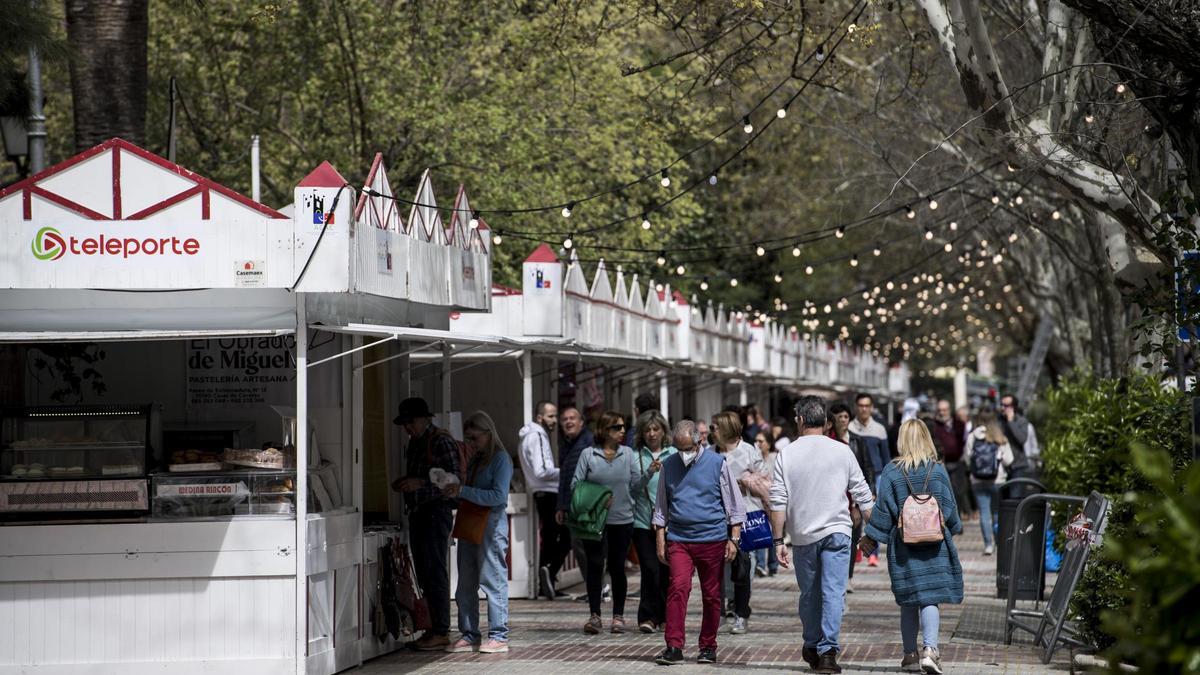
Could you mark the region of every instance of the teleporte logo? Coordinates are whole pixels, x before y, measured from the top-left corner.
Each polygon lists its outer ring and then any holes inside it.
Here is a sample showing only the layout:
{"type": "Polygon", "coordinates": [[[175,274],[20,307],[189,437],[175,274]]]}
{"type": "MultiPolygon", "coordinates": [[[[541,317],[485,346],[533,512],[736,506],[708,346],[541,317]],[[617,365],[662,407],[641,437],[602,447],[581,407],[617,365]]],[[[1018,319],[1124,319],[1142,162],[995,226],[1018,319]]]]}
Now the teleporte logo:
{"type": "Polygon", "coordinates": [[[64,236],[54,227],[42,227],[36,233],[31,244],[32,253],[36,259],[44,261],[58,260],[68,253],[78,256],[109,256],[127,258],[134,256],[194,256],[200,251],[200,243],[196,238],[162,237],[114,237],[103,234],[91,237],[64,236]]]}
{"type": "Polygon", "coordinates": [[[62,257],[66,251],[66,242],[58,231],[50,226],[39,229],[32,241],[32,253],[39,260],[56,260],[62,257]]]}

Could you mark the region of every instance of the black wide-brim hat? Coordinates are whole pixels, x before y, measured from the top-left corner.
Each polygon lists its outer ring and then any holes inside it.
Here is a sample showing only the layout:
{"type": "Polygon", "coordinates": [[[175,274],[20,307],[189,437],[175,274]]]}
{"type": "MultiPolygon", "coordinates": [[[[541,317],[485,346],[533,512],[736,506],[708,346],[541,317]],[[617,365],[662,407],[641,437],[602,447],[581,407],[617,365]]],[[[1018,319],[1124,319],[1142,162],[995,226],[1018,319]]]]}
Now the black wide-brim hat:
{"type": "Polygon", "coordinates": [[[426,401],[419,397],[411,397],[403,400],[399,405],[398,414],[392,421],[399,426],[418,418],[432,418],[433,414],[430,410],[426,401]]]}

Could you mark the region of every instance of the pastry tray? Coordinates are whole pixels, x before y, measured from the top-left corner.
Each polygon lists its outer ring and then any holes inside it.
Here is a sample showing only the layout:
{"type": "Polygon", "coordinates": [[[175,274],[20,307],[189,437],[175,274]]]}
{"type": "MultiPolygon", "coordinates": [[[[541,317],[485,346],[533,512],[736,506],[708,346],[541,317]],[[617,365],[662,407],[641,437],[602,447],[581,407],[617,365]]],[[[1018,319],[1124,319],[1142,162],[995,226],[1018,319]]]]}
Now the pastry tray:
{"type": "Polygon", "coordinates": [[[192,463],[172,464],[168,466],[168,471],[175,473],[200,472],[218,472],[222,470],[223,466],[221,462],[206,462],[204,463],[192,463]]]}

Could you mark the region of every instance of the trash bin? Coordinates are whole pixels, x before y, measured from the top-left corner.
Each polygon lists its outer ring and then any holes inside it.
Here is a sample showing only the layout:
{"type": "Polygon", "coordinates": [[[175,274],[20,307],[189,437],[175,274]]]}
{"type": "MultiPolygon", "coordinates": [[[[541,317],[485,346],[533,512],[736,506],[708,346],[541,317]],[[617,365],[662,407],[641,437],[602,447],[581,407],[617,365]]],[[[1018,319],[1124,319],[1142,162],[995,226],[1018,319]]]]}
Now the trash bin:
{"type": "MultiPolygon", "coordinates": [[[[1019,535],[1024,537],[1016,570],[1017,581],[1015,596],[1017,600],[1040,601],[1044,599],[1045,581],[1044,558],[1045,554],[1044,541],[1047,511],[1045,502],[1040,502],[1026,509],[1019,527],[1019,535]]],[[[1018,535],[1018,526],[1016,519],[1017,508],[1023,498],[1032,494],[1045,492],[1045,485],[1033,479],[1019,478],[1002,483],[999,488],[1000,505],[998,511],[998,526],[996,560],[997,571],[996,576],[997,598],[1004,598],[1008,595],[1014,538],[1018,535]]]]}

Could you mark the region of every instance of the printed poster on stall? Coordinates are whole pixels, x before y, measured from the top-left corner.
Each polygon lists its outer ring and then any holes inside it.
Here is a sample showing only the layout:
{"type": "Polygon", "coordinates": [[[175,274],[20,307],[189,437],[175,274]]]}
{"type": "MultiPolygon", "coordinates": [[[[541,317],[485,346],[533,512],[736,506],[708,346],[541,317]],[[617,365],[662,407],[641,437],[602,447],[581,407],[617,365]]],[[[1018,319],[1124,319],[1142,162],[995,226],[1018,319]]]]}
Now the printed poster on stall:
{"type": "Polygon", "coordinates": [[[240,407],[250,405],[289,405],[294,398],[295,382],[294,336],[284,336],[188,340],[187,345],[187,407],[240,407]]]}

